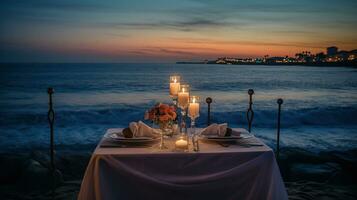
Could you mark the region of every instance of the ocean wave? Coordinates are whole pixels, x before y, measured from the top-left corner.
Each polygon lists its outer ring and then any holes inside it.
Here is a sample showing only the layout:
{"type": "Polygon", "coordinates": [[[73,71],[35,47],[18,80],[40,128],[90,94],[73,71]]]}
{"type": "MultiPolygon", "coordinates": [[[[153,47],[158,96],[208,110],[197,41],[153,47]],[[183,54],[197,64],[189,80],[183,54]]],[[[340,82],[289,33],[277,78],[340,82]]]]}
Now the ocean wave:
{"type": "MultiPolygon", "coordinates": [[[[99,109],[76,110],[56,111],[56,123],[60,126],[68,126],[82,124],[113,124],[125,126],[130,122],[133,121],[143,120],[144,111],[149,107],[146,105],[135,106],[133,105],[123,105],[118,108],[111,108],[111,107],[99,109]]],[[[317,107],[315,108],[309,108],[282,110],[281,121],[283,127],[316,126],[340,126],[357,125],[357,107],[317,107]]],[[[32,125],[47,124],[47,117],[46,113],[17,112],[15,113],[1,113],[0,125],[3,126],[19,124],[31,126],[32,125]]],[[[212,122],[227,122],[233,126],[247,126],[246,111],[240,110],[233,110],[231,111],[215,111],[211,113],[212,122]]],[[[264,110],[254,109],[254,117],[253,126],[260,127],[275,127],[277,122],[277,110],[272,110],[270,109],[264,110]]],[[[205,108],[203,107],[198,121],[198,126],[202,127],[206,124],[207,114],[205,108]]]]}
{"type": "MultiPolygon", "coordinates": [[[[282,127],[288,127],[311,126],[340,126],[357,125],[357,108],[353,107],[325,107],[323,108],[307,108],[292,110],[294,109],[286,110],[282,110],[281,115],[281,121],[282,127]]],[[[253,126],[262,127],[275,127],[277,123],[277,119],[278,115],[277,110],[254,110],[254,115],[253,126]]],[[[241,111],[239,112],[221,112],[213,113],[214,121],[216,118],[219,122],[223,122],[227,121],[232,123],[230,124],[247,124],[246,112],[241,111]]]]}

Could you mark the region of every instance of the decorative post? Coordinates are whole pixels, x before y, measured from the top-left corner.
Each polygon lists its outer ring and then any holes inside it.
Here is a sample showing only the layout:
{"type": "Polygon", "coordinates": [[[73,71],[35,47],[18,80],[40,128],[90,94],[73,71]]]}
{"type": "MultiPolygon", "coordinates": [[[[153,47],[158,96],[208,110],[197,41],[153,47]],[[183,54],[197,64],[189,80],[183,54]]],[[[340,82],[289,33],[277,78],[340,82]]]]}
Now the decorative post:
{"type": "Polygon", "coordinates": [[[60,171],[56,169],[55,165],[54,156],[54,129],[55,113],[53,109],[53,105],[52,96],[54,92],[54,90],[53,88],[49,88],[48,87],[47,92],[49,96],[49,104],[48,119],[50,127],[50,172],[52,176],[52,188],[51,193],[52,199],[55,199],[55,195],[56,185],[64,180],[60,171]]]}
{"type": "Polygon", "coordinates": [[[208,103],[208,107],[207,120],[207,125],[208,127],[211,123],[211,115],[210,117],[211,108],[212,98],[211,97],[207,97],[206,100],[207,105],[208,103]]]}
{"type": "Polygon", "coordinates": [[[252,121],[253,121],[254,116],[254,112],[252,108],[252,103],[253,105],[252,98],[253,93],[254,95],[254,91],[253,89],[249,89],[248,91],[249,99],[249,108],[247,109],[246,118],[247,116],[248,126],[248,131],[251,132],[252,121]]]}
{"type": "Polygon", "coordinates": [[[50,164],[52,179],[52,185],[51,196],[53,200],[55,196],[55,172],[54,153],[54,124],[55,114],[53,109],[52,94],[54,93],[54,89],[53,88],[49,88],[48,87],[47,92],[49,96],[49,104],[48,119],[50,127],[50,164]]]}
{"type": "Polygon", "coordinates": [[[51,169],[53,173],[55,171],[54,156],[54,126],[55,114],[53,109],[52,96],[53,92],[54,94],[54,89],[52,88],[48,88],[47,92],[49,96],[49,104],[48,119],[50,127],[50,155],[51,169]]]}
{"type": "Polygon", "coordinates": [[[280,148],[280,129],[281,113],[281,106],[283,103],[283,99],[279,98],[277,101],[278,105],[278,114],[277,129],[277,145],[276,150],[277,152],[276,151],[277,158],[279,158],[280,148]]]}

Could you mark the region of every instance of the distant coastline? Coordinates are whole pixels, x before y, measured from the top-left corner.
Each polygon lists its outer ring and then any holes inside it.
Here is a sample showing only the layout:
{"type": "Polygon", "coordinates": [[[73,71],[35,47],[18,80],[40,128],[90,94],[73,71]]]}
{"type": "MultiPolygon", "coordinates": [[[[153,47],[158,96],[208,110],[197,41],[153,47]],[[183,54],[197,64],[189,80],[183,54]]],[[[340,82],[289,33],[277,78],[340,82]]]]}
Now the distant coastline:
{"type": "Polygon", "coordinates": [[[308,66],[327,67],[350,67],[357,68],[357,61],[348,62],[324,62],[304,63],[257,63],[245,62],[225,63],[217,63],[214,61],[202,62],[204,61],[198,62],[191,62],[179,61],[175,63],[178,64],[207,64],[226,65],[263,65],[282,66],[308,66]]]}
{"type": "Polygon", "coordinates": [[[316,66],[335,67],[342,66],[353,67],[357,67],[357,49],[349,51],[341,50],[340,52],[337,46],[332,46],[327,48],[326,49],[326,54],[322,52],[315,54],[310,53],[312,52],[306,51],[301,52],[295,54],[295,57],[283,56],[278,56],[270,57],[268,54],[261,58],[243,58],[225,57],[221,57],[211,61],[207,60],[197,62],[185,61],[180,61],[175,64],[216,64],[239,65],[287,65],[316,66]]]}

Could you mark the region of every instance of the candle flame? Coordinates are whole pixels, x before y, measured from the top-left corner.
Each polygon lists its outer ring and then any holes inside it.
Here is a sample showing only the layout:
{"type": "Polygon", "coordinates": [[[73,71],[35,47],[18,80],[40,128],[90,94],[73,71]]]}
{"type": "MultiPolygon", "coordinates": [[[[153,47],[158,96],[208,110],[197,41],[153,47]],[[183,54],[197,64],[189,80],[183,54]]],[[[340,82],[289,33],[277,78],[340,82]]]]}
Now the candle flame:
{"type": "Polygon", "coordinates": [[[196,103],[196,98],[193,98],[193,103],[196,103]]]}
{"type": "Polygon", "coordinates": [[[182,88],[182,92],[184,93],[185,92],[185,88],[182,88]]]}
{"type": "Polygon", "coordinates": [[[177,81],[175,77],[174,79],[174,83],[178,82],[177,81]]]}

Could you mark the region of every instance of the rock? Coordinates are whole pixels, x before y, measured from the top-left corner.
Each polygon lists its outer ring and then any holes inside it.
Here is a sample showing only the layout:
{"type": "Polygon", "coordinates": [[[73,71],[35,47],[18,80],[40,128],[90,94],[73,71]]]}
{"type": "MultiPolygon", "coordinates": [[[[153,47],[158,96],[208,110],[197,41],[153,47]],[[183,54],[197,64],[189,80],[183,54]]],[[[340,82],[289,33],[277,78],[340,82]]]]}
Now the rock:
{"type": "Polygon", "coordinates": [[[32,153],[31,151],[30,157],[34,160],[38,162],[43,166],[49,167],[50,163],[50,157],[48,153],[46,153],[39,151],[33,151],[32,153]]]}
{"type": "Polygon", "coordinates": [[[294,177],[293,180],[309,180],[313,181],[322,182],[327,180],[334,175],[334,173],[339,169],[336,169],[336,166],[332,166],[328,164],[313,164],[300,163],[292,165],[290,173],[291,176],[294,177]]]}
{"type": "Polygon", "coordinates": [[[321,200],[334,200],[338,199],[345,200],[355,200],[357,196],[356,197],[355,187],[347,186],[337,186],[319,182],[307,181],[298,181],[294,182],[285,182],[285,183],[289,197],[289,199],[294,200],[302,200],[311,199],[316,200],[314,199],[321,200]]]}
{"type": "Polygon", "coordinates": [[[308,163],[322,163],[326,161],[320,158],[322,157],[317,154],[300,148],[283,148],[281,149],[280,150],[280,159],[288,161],[289,163],[293,162],[293,163],[297,162],[308,163]]]}
{"type": "Polygon", "coordinates": [[[16,182],[20,176],[23,168],[25,164],[27,158],[24,156],[0,155],[0,182],[2,184],[12,184],[16,182]]]}
{"type": "Polygon", "coordinates": [[[53,182],[56,186],[62,184],[63,180],[61,173],[57,170],[55,171],[54,176],[54,182],[52,179],[52,175],[51,170],[45,167],[38,162],[38,161],[32,159],[30,160],[29,160],[24,170],[23,169],[22,175],[18,182],[21,188],[22,188],[26,191],[30,191],[37,190],[46,191],[51,189],[52,188],[52,184],[53,182]]]}

